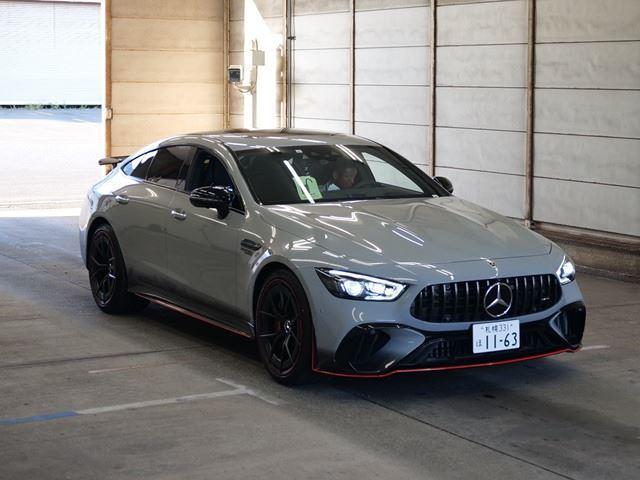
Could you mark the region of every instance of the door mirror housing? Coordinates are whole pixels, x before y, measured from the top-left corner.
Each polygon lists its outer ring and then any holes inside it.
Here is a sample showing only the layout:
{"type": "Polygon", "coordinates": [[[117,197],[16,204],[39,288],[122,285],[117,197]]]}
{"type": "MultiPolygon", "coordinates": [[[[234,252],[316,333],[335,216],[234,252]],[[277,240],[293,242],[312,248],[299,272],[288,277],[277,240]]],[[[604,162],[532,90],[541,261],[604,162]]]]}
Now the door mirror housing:
{"type": "Polygon", "coordinates": [[[189,199],[191,204],[197,207],[204,208],[213,208],[217,210],[219,218],[224,218],[228,215],[230,206],[233,199],[233,188],[222,186],[206,186],[194,189],[190,194],[189,199]]]}
{"type": "Polygon", "coordinates": [[[447,177],[441,176],[436,176],[434,177],[433,177],[435,181],[439,183],[448,193],[452,194],[454,190],[453,184],[452,183],[447,177]]]}

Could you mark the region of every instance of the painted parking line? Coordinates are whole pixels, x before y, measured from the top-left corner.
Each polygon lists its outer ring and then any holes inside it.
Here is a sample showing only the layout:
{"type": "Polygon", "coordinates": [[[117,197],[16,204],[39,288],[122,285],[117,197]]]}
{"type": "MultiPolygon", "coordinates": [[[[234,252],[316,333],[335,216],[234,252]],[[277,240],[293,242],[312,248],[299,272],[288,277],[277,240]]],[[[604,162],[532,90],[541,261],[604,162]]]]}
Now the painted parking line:
{"type": "Polygon", "coordinates": [[[594,350],[607,349],[611,347],[607,345],[589,345],[591,346],[586,346],[581,349],[583,351],[594,350]]]}
{"type": "Polygon", "coordinates": [[[0,218],[31,218],[54,217],[77,217],[80,213],[80,208],[62,208],[40,209],[16,209],[2,208],[0,211],[0,218]]]}
{"type": "Polygon", "coordinates": [[[174,404],[206,400],[241,395],[247,395],[261,400],[272,405],[280,405],[278,402],[244,386],[225,379],[215,379],[218,381],[234,388],[230,390],[212,392],[144,401],[129,403],[112,405],[72,411],[66,411],[16,418],[0,419],[0,426],[6,426],[42,422],[50,421],[63,418],[87,415],[94,415],[128,410],[132,410],[174,404]]]}

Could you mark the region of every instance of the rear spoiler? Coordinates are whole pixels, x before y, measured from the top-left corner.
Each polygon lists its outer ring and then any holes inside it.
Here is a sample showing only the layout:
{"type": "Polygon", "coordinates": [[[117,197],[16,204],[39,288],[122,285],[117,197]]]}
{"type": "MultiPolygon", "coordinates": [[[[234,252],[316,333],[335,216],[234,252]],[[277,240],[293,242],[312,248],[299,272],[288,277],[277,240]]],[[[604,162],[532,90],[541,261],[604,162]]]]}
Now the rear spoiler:
{"type": "Polygon", "coordinates": [[[103,158],[98,161],[99,165],[104,166],[109,165],[113,167],[119,163],[126,158],[128,157],[126,156],[114,156],[110,157],[107,157],[103,158]]]}

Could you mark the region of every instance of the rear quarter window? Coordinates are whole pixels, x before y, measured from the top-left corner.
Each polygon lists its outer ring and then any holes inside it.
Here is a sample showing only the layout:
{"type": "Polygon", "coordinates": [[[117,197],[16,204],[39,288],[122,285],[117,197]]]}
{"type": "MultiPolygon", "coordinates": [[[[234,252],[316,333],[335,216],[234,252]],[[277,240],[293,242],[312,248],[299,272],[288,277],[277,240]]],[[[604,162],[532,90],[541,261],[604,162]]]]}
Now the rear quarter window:
{"type": "Polygon", "coordinates": [[[126,164],[122,167],[122,171],[127,175],[144,180],[146,178],[149,168],[154,157],[157,151],[151,151],[153,152],[148,152],[132,160],[126,164]]]}

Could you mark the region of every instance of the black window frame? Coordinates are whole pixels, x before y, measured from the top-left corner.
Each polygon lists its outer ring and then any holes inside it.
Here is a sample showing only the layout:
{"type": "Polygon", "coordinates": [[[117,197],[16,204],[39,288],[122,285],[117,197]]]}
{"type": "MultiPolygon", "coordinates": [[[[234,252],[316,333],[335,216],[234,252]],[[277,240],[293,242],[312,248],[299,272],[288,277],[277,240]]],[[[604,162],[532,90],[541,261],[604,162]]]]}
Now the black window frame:
{"type": "Polygon", "coordinates": [[[193,176],[195,175],[195,165],[201,151],[214,158],[224,170],[230,179],[234,192],[236,198],[240,207],[230,206],[230,210],[244,215],[246,212],[246,207],[233,176],[219,155],[207,148],[200,145],[189,145],[195,148],[195,150],[191,158],[185,184],[185,189],[176,189],[176,192],[184,194],[188,196],[193,189],[189,190],[186,187],[190,187],[193,180],[193,176]]]}

